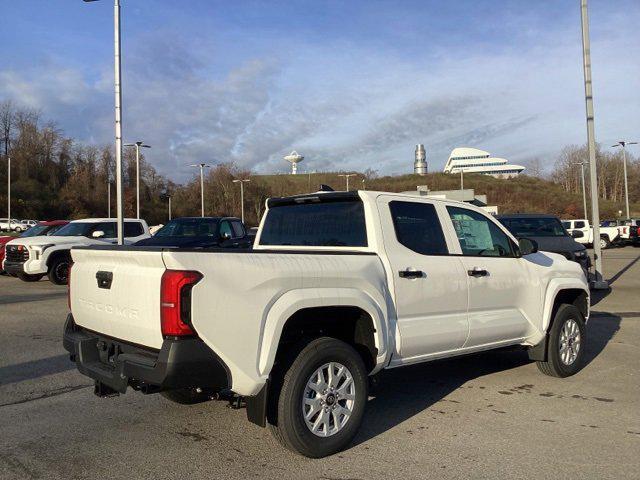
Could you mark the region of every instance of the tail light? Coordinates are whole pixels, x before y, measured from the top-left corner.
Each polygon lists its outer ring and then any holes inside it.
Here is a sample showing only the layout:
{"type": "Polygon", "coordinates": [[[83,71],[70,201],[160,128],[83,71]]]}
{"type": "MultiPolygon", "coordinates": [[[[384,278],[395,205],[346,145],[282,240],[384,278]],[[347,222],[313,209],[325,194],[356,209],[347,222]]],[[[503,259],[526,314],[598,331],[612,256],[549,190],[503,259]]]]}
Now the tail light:
{"type": "Polygon", "coordinates": [[[67,281],[67,292],[68,306],[70,313],[71,311],[71,300],[70,296],[71,282],[71,276],[73,264],[73,262],[70,262],[69,265],[67,281]]]}
{"type": "Polygon", "coordinates": [[[637,232],[636,232],[639,237],[640,235],[640,227],[638,227],[637,230],[637,232]]]}
{"type": "Polygon", "coordinates": [[[161,331],[164,336],[177,336],[196,335],[191,326],[191,292],[192,288],[202,277],[201,273],[194,271],[166,270],[163,274],[161,281],[161,296],[160,300],[161,316],[161,331]]]}

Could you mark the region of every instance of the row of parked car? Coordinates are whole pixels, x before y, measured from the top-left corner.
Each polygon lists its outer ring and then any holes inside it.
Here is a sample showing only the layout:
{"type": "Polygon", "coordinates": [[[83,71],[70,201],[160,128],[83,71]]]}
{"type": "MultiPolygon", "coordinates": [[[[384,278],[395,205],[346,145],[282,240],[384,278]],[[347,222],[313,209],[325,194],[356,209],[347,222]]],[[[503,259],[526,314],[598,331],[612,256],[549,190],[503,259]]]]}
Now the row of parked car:
{"type": "Polygon", "coordinates": [[[21,220],[15,219],[0,218],[0,231],[13,231],[18,233],[23,232],[32,227],[36,225],[39,221],[28,219],[21,220]]]}
{"type": "MultiPolygon", "coordinates": [[[[69,267],[71,262],[71,248],[115,244],[118,238],[115,219],[101,218],[94,218],[70,221],[60,220],[39,222],[34,226],[26,230],[18,237],[0,237],[0,264],[6,273],[28,282],[38,281],[46,275],[52,283],[62,285],[67,283],[69,267]]],[[[146,221],[138,219],[125,219],[124,224],[125,245],[200,249],[213,247],[230,248],[247,248],[251,246],[252,240],[241,220],[234,217],[187,217],[172,220],[160,228],[152,236],[146,221]]]]}
{"type": "MultiPolygon", "coordinates": [[[[23,233],[18,237],[0,237],[0,270],[28,282],[38,281],[46,275],[54,284],[67,284],[71,247],[110,244],[116,243],[116,222],[112,219],[95,218],[71,221],[61,220],[36,222],[31,220],[11,221],[12,228],[23,233]]],[[[144,220],[126,218],[124,228],[125,244],[130,245],[181,248],[251,248],[254,236],[245,227],[239,218],[232,217],[187,217],[175,219],[156,229],[150,229],[144,220]]],[[[585,247],[593,245],[593,228],[587,219],[560,220],[553,215],[535,214],[508,214],[495,217],[516,237],[533,239],[541,250],[562,254],[568,259],[579,263],[587,276],[591,263],[585,247]]],[[[607,248],[613,245],[640,244],[640,219],[602,221],[600,231],[600,248],[607,248]]],[[[4,225],[0,218],[0,228],[4,225]]]]}

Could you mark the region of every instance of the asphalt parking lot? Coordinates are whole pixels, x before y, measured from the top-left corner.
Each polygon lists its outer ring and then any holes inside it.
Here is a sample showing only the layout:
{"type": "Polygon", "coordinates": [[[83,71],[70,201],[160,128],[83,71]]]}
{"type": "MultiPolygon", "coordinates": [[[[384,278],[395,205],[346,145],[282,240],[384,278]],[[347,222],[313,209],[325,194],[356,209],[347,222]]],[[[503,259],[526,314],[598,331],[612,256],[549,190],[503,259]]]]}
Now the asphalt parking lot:
{"type": "Polygon", "coordinates": [[[132,393],[104,400],[93,396],[91,382],[77,372],[62,348],[61,333],[67,310],[66,288],[55,286],[44,280],[32,285],[0,276],[0,478],[228,478],[384,479],[441,478],[640,478],[640,249],[629,247],[604,251],[605,275],[612,283],[611,293],[594,295],[587,348],[588,365],[578,375],[564,380],[543,376],[521,351],[495,352],[389,371],[370,400],[362,430],[351,447],[342,453],[322,460],[308,460],[281,449],[266,430],[247,423],[244,410],[232,410],[222,401],[189,406],[174,405],[158,395],[132,393]]]}

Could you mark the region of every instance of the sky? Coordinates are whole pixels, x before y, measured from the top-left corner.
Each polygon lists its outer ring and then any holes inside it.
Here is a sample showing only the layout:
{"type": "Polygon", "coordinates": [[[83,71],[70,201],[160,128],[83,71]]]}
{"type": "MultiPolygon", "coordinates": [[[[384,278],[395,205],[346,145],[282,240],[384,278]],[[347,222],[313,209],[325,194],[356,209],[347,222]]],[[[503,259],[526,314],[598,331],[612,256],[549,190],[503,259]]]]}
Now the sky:
{"type": "MultiPolygon", "coordinates": [[[[289,171],[282,157],[294,149],[306,157],[298,171],[359,170],[370,168],[381,174],[412,173],[415,143],[425,144],[430,171],[441,171],[453,147],[472,146],[523,165],[537,157],[548,171],[564,145],[586,143],[585,113],[579,0],[484,0],[310,1],[122,0],[123,135],[126,142],[141,140],[153,146],[146,158],[162,173],[180,183],[197,173],[188,165],[195,162],[234,162],[259,174],[289,171]]],[[[113,1],[49,0],[0,0],[0,100],[11,100],[18,106],[40,110],[42,119],[55,121],[65,133],[81,142],[101,145],[113,143],[113,1]]],[[[621,139],[640,139],[640,0],[590,0],[589,7],[591,31],[596,140],[607,146],[621,139]]]]}

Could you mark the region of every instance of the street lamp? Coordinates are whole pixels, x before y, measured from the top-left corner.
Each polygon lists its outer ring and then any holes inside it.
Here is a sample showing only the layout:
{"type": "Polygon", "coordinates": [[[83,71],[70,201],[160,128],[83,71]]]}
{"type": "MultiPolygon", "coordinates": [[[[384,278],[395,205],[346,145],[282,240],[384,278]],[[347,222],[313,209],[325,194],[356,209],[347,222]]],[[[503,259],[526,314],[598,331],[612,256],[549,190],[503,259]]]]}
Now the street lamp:
{"type": "Polygon", "coordinates": [[[337,175],[340,177],[344,177],[346,181],[346,191],[349,191],[349,178],[358,175],[354,173],[350,174],[341,174],[337,175]]]}
{"type": "Polygon", "coordinates": [[[140,217],[140,183],[139,160],[139,154],[140,148],[151,148],[151,145],[144,144],[140,141],[133,143],[125,144],[124,147],[135,147],[136,151],[136,211],[137,219],[141,218],[140,217]]]}
{"type": "Polygon", "coordinates": [[[193,164],[189,166],[194,167],[199,167],[200,169],[200,174],[201,194],[201,217],[204,217],[204,168],[210,168],[211,166],[207,164],[203,163],[199,163],[201,164],[193,164]]]}
{"type": "MultiPolygon", "coordinates": [[[[116,205],[117,215],[117,245],[124,245],[123,192],[122,146],[122,129],[121,106],[122,97],[121,92],[121,48],[120,43],[121,39],[120,18],[120,0],[114,0],[114,81],[115,103],[115,133],[116,161],[116,192],[117,200],[116,205]]],[[[97,0],[82,0],[88,3],[97,0]]]]}
{"type": "Polygon", "coordinates": [[[618,147],[622,147],[623,159],[624,186],[625,192],[626,219],[629,219],[630,217],[628,189],[627,166],[626,161],[626,148],[625,150],[626,145],[635,145],[639,142],[628,142],[623,140],[619,140],[617,144],[613,145],[612,144],[612,148],[618,147]]]}
{"type": "Polygon", "coordinates": [[[172,195],[170,193],[166,193],[166,196],[168,200],[168,219],[170,222],[172,218],[171,199],[172,195]]]}
{"type": "Polygon", "coordinates": [[[244,183],[246,182],[250,182],[250,179],[235,179],[234,178],[233,183],[238,183],[240,184],[241,196],[241,219],[244,224],[244,183]]]}
{"type": "Polygon", "coordinates": [[[587,0],[581,0],[581,23],[582,31],[583,63],[585,98],[587,131],[590,174],[590,184],[592,215],[593,240],[595,271],[595,278],[591,285],[595,289],[607,289],[609,286],[607,281],[603,277],[600,238],[600,226],[596,159],[595,150],[595,135],[593,101],[591,70],[591,63],[588,14],[587,5],[587,0]]]}
{"type": "Polygon", "coordinates": [[[8,231],[11,232],[11,157],[7,155],[7,206],[8,216],[7,220],[8,224],[8,231]]]}
{"type": "Polygon", "coordinates": [[[581,169],[581,181],[583,197],[583,203],[584,217],[586,220],[587,216],[587,212],[586,193],[585,179],[584,168],[585,165],[588,165],[588,162],[576,162],[578,163],[573,163],[573,165],[580,165],[581,169]]]}
{"type": "Polygon", "coordinates": [[[110,201],[111,195],[111,186],[110,177],[108,177],[107,182],[108,203],[108,217],[110,220],[111,216],[111,199],[110,201]]]}

